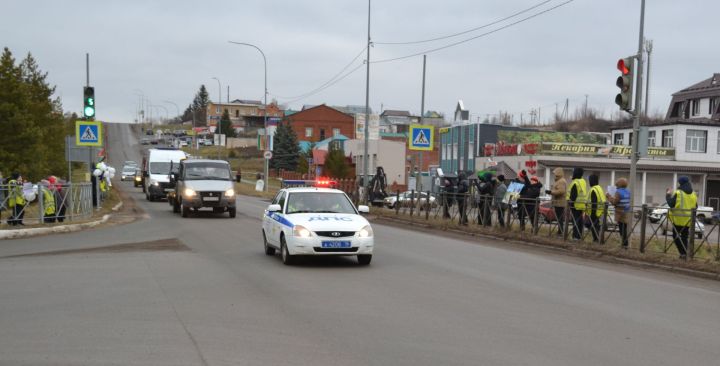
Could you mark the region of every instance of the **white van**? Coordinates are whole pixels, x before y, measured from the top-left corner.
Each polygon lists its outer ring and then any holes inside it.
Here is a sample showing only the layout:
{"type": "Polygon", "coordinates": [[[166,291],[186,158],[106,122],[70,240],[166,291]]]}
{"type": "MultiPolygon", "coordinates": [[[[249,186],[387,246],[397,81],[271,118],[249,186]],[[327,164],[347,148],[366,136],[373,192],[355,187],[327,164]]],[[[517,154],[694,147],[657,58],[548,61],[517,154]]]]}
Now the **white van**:
{"type": "Polygon", "coordinates": [[[144,189],[145,194],[148,201],[155,201],[156,199],[165,198],[168,192],[173,191],[174,187],[170,182],[169,175],[171,168],[176,171],[180,161],[187,158],[186,152],[172,148],[154,148],[147,150],[143,163],[144,189]]]}

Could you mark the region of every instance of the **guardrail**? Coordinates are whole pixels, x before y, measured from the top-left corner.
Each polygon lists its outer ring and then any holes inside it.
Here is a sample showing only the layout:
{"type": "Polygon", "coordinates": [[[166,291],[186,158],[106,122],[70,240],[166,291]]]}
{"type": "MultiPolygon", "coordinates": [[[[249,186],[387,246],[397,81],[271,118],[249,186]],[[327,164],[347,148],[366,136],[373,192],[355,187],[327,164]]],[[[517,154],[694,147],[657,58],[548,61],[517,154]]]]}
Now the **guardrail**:
{"type": "Polygon", "coordinates": [[[6,184],[0,186],[0,228],[5,229],[20,228],[12,223],[21,223],[25,225],[50,224],[58,222],[75,221],[90,218],[93,213],[92,183],[70,183],[55,185],[55,189],[50,189],[53,202],[47,201],[38,184],[36,199],[21,206],[10,207],[10,191],[13,187],[6,184]],[[49,204],[54,205],[55,209],[52,214],[46,214],[46,208],[49,204]]]}
{"type": "Polygon", "coordinates": [[[472,193],[438,193],[409,191],[409,194],[401,194],[398,190],[385,205],[394,211],[395,215],[448,225],[454,225],[461,229],[466,226],[476,225],[478,230],[490,233],[513,232],[529,238],[533,236],[549,238],[569,243],[584,243],[635,250],[641,253],[652,252],[678,256],[682,259],[698,259],[720,261],[720,212],[714,212],[710,217],[699,215],[695,209],[689,211],[690,221],[689,226],[675,226],[668,217],[667,206],[653,206],[645,205],[633,207],[631,225],[616,221],[615,208],[607,202],[600,206],[602,213],[593,221],[587,213],[571,210],[568,204],[563,207],[553,207],[550,201],[537,199],[517,199],[505,204],[494,201],[492,196],[479,196],[472,193]]]}

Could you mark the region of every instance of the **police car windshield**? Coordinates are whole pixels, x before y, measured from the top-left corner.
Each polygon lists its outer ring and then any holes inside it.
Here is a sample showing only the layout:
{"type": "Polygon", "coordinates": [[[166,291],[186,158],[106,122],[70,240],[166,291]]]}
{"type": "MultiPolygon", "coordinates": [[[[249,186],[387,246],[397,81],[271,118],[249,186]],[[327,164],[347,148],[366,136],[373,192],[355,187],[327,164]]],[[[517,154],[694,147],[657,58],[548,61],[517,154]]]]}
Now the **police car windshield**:
{"type": "Polygon", "coordinates": [[[204,163],[202,164],[187,164],[185,167],[185,180],[231,180],[230,173],[228,166],[226,164],[216,163],[204,163]]]}
{"type": "Polygon", "coordinates": [[[289,193],[286,214],[305,213],[330,213],[353,214],[357,214],[353,205],[344,194],[340,193],[304,192],[289,193]]]}

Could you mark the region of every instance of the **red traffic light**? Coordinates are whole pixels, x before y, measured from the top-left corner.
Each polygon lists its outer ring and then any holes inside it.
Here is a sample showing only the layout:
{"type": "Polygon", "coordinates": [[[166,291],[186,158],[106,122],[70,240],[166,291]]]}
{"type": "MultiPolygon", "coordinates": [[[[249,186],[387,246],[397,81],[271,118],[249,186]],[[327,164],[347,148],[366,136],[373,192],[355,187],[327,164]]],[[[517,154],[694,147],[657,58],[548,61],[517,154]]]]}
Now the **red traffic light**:
{"type": "Polygon", "coordinates": [[[627,64],[625,59],[619,59],[617,63],[617,68],[622,74],[623,75],[628,75],[630,72],[630,65],[627,64]]]}

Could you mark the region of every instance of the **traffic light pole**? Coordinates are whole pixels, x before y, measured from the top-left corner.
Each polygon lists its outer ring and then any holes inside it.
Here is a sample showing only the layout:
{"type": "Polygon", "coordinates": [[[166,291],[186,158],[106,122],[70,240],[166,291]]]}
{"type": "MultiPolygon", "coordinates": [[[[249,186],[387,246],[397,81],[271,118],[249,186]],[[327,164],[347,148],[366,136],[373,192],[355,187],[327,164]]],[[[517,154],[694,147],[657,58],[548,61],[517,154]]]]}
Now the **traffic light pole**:
{"type": "MultiPolygon", "coordinates": [[[[639,159],[639,144],[640,118],[642,113],[643,69],[644,26],[645,0],[641,0],[641,6],[639,36],[637,57],[636,86],[636,93],[633,123],[633,133],[631,153],[630,180],[630,188],[631,196],[630,198],[631,206],[635,207],[635,200],[637,188],[637,163],[639,159]]],[[[630,221],[634,216],[630,215],[630,221]]],[[[629,227],[632,227],[632,221],[629,227]]]]}

